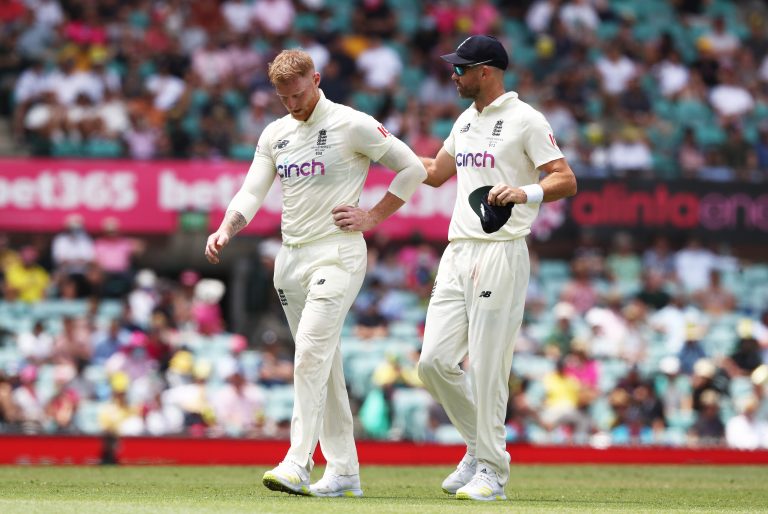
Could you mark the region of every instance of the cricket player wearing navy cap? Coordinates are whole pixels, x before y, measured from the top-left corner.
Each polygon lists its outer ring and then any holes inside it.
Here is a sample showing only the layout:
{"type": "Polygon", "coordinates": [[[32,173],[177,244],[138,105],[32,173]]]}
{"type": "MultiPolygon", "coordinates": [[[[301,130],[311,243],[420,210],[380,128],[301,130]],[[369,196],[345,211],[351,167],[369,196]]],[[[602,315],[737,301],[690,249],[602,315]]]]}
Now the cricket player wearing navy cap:
{"type": "Polygon", "coordinates": [[[453,53],[441,57],[453,66],[453,78],[460,96],[475,102],[459,116],[436,158],[422,158],[428,173],[427,184],[436,188],[456,174],[458,179],[457,196],[448,234],[449,244],[442,257],[427,315],[419,374],[427,389],[443,407],[467,444],[467,452],[455,471],[442,482],[443,491],[464,500],[505,500],[504,486],[508,480],[510,456],[506,451],[504,422],[509,394],[508,385],[514,346],[522,321],[530,269],[526,238],[542,201],[553,201],[576,194],[576,178],[556,143],[552,130],[544,116],[511,92],[504,92],[503,74],[508,65],[507,52],[497,39],[479,34],[465,39],[453,53]],[[468,355],[471,381],[458,365],[468,355]]]}
{"type": "Polygon", "coordinates": [[[281,464],[263,475],[263,484],[271,489],[298,495],[348,497],[362,496],[358,462],[353,436],[353,423],[342,367],[340,336],[343,321],[363,282],[367,259],[366,245],[362,234],[388,217],[407,201],[426,177],[424,166],[417,156],[372,117],[351,108],[327,100],[319,88],[320,78],[308,53],[300,50],[283,50],[269,66],[269,78],[289,114],[267,126],[260,137],[250,169],[240,190],[232,199],[219,229],[208,237],[205,254],[211,263],[219,262],[221,249],[255,216],[276,176],[281,183],[283,203],[281,225],[283,244],[276,258],[274,282],[295,342],[294,400],[289,451],[281,464]],[[382,200],[369,211],[357,206],[372,159],[397,172],[382,200]],[[323,478],[310,486],[309,478],[318,439],[328,463],[323,478]]]}

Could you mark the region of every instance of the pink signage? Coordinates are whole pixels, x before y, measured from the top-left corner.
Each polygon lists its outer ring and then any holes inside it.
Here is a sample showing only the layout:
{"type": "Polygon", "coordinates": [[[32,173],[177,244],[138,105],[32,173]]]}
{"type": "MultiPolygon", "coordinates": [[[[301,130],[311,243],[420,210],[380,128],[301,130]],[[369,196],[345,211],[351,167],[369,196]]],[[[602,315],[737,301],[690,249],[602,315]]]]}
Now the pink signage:
{"type": "MultiPolygon", "coordinates": [[[[105,217],[116,217],[120,222],[122,231],[135,234],[170,233],[178,229],[180,212],[210,212],[209,229],[217,227],[230,200],[243,182],[249,163],[238,162],[180,161],[142,162],[119,160],[0,159],[0,231],[31,232],[59,232],[67,216],[74,213],[82,214],[88,231],[98,232],[105,217]]],[[[377,231],[394,238],[405,238],[417,231],[428,239],[445,240],[456,194],[455,182],[451,181],[438,189],[422,185],[412,199],[391,218],[378,227],[377,231]]],[[[281,193],[279,184],[274,184],[262,208],[245,231],[256,234],[271,234],[280,229],[281,193]]],[[[377,166],[372,166],[359,204],[367,209],[376,204],[386,191],[394,173],[377,166]]]]}

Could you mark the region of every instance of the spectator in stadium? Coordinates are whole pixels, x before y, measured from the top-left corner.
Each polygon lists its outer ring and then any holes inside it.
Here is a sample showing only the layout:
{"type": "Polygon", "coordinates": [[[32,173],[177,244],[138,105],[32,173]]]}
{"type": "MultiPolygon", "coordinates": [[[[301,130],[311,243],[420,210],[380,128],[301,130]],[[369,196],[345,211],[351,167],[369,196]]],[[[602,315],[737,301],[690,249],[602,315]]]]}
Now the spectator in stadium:
{"type": "Polygon", "coordinates": [[[570,353],[571,349],[571,343],[574,339],[575,335],[574,326],[573,326],[577,316],[577,312],[573,305],[564,301],[556,303],[552,310],[555,318],[555,322],[545,340],[546,345],[557,348],[558,357],[564,357],[570,353]]]}
{"type": "Polygon", "coordinates": [[[729,66],[721,69],[718,74],[718,84],[713,87],[709,95],[709,100],[716,112],[721,118],[722,122],[738,121],[740,117],[753,110],[755,104],[753,96],[746,87],[740,84],[735,70],[729,66]]]}
{"type": "Polygon", "coordinates": [[[130,126],[123,133],[123,139],[125,143],[128,156],[132,159],[137,160],[149,160],[158,157],[160,150],[160,143],[163,136],[160,130],[148,123],[147,119],[141,116],[134,115],[130,117],[130,126]]]}
{"type": "Polygon", "coordinates": [[[120,233],[120,225],[118,219],[113,217],[106,217],[102,223],[103,235],[94,241],[94,252],[95,262],[105,274],[105,282],[103,290],[104,296],[118,298],[123,296],[130,290],[134,275],[133,260],[145,251],[145,244],[143,240],[125,236],[120,233]]]}
{"type": "Polygon", "coordinates": [[[59,364],[72,364],[76,366],[89,363],[92,354],[91,339],[91,333],[86,319],[79,317],[66,316],[62,318],[62,327],[61,331],[54,339],[53,353],[54,363],[59,364]]]}
{"type": "Polygon", "coordinates": [[[702,346],[700,341],[704,334],[704,328],[699,324],[693,321],[687,321],[685,328],[684,343],[680,349],[678,355],[682,372],[688,375],[694,374],[711,379],[714,374],[714,367],[709,366],[711,363],[706,359],[707,355],[702,346]],[[699,364],[700,360],[703,363],[699,364]]]}
{"type": "Polygon", "coordinates": [[[692,408],[691,385],[688,377],[680,373],[680,360],[675,356],[669,355],[661,359],[659,366],[659,374],[655,375],[654,384],[656,395],[662,400],[664,418],[670,423],[680,420],[689,419],[692,415],[692,408]]]}
{"type": "Polygon", "coordinates": [[[227,383],[215,393],[213,400],[214,411],[217,426],[222,429],[225,434],[232,436],[259,436],[258,429],[263,422],[265,403],[265,396],[260,387],[246,381],[242,371],[236,368],[226,377],[227,383]]]}
{"type": "Polygon", "coordinates": [[[45,419],[44,405],[36,390],[36,386],[38,379],[38,368],[33,365],[26,365],[19,373],[19,386],[13,390],[12,397],[15,406],[14,410],[18,411],[18,420],[24,433],[31,434],[38,433],[42,430],[45,419]]]}
{"type": "Polygon", "coordinates": [[[360,34],[369,35],[380,38],[388,39],[392,37],[397,27],[397,15],[391,8],[386,0],[355,0],[356,5],[352,15],[352,19],[353,25],[360,34]]]}
{"type": "Polygon", "coordinates": [[[162,404],[180,409],[183,414],[183,425],[185,432],[189,435],[199,437],[204,436],[210,427],[214,426],[215,422],[214,408],[211,392],[207,388],[207,382],[212,370],[210,362],[203,360],[198,360],[194,365],[192,376],[194,382],[181,384],[166,390],[162,395],[162,404]]]}
{"type": "Polygon", "coordinates": [[[524,237],[544,200],[552,201],[576,194],[576,178],[555,142],[551,127],[542,114],[518,98],[518,93],[505,91],[504,72],[508,66],[508,52],[495,37],[473,36],[460,43],[455,52],[441,57],[454,67],[452,76],[461,97],[475,101],[459,117],[443,147],[434,158],[421,158],[428,170],[427,184],[437,188],[456,174],[458,178],[458,195],[449,233],[451,242],[441,258],[425,326],[423,350],[419,364],[419,375],[428,390],[444,407],[467,445],[467,452],[454,472],[444,480],[442,488],[460,498],[483,501],[505,499],[504,489],[509,473],[509,456],[503,448],[504,439],[502,435],[507,401],[502,406],[493,398],[509,398],[509,379],[515,338],[520,329],[524,311],[524,298],[530,274],[530,260],[524,237]],[[462,154],[474,144],[483,146],[489,130],[494,138],[507,134],[525,134],[513,148],[509,139],[500,139],[498,149],[515,168],[515,173],[490,170],[493,163],[462,161],[473,153],[462,154]],[[472,376],[471,387],[462,371],[457,373],[457,365],[468,354],[472,376]],[[499,299],[488,300],[496,289],[499,299]],[[499,284],[508,289],[498,295],[499,284]],[[540,174],[546,175],[539,184],[540,174]]]}
{"type": "Polygon", "coordinates": [[[135,287],[128,295],[127,302],[130,313],[130,322],[145,330],[149,325],[152,312],[159,303],[159,294],[157,288],[157,277],[154,271],[147,269],[143,269],[138,271],[135,278],[135,287]]]}
{"type": "Polygon", "coordinates": [[[24,246],[20,252],[20,262],[10,266],[5,270],[5,299],[16,300],[29,303],[35,303],[46,297],[50,279],[48,272],[38,264],[38,250],[33,246],[24,246]]]}
{"type": "Polygon", "coordinates": [[[274,37],[277,41],[279,37],[285,36],[290,32],[296,15],[293,3],[289,0],[257,0],[253,9],[253,17],[257,25],[268,36],[274,37]]]}
{"type": "Polygon", "coordinates": [[[257,143],[259,137],[265,128],[277,118],[269,111],[270,101],[270,94],[265,91],[257,90],[250,96],[250,108],[242,112],[238,118],[238,127],[241,134],[242,134],[240,142],[254,148],[257,143]]]}
{"type": "Polygon", "coordinates": [[[641,261],[634,249],[635,243],[630,233],[626,232],[618,232],[614,237],[611,252],[607,255],[605,263],[606,267],[606,271],[612,281],[616,283],[620,291],[627,293],[636,290],[640,284],[641,270],[642,268],[641,261]]]}
{"type": "Polygon", "coordinates": [[[221,13],[228,26],[228,28],[237,34],[244,34],[253,29],[254,9],[252,4],[243,0],[226,0],[220,4],[221,13]]]}
{"type": "Polygon", "coordinates": [[[296,494],[326,496],[362,496],[352,430],[353,420],[344,383],[339,340],[341,325],[363,282],[366,260],[365,242],[361,233],[375,226],[402,206],[426,176],[423,165],[407,146],[395,138],[373,118],[327,100],[319,88],[320,78],[308,54],[300,50],[284,50],[269,66],[268,75],[289,115],[269,125],[262,135],[252,164],[243,186],[233,199],[218,230],[209,236],[204,252],[210,263],[218,263],[222,249],[256,214],[277,174],[281,180],[283,195],[282,246],[276,262],[274,281],[296,344],[294,376],[295,400],[291,429],[291,446],[283,462],[263,477],[264,484],[271,489],[296,494]],[[370,160],[377,160],[398,173],[385,197],[368,212],[356,206],[370,160]],[[312,456],[318,441],[318,435],[329,463],[323,478],[310,487],[309,476],[313,466],[312,456]],[[288,164],[303,158],[308,147],[314,147],[315,158],[303,164],[288,164]],[[322,201],[305,202],[306,195],[311,193],[322,201]],[[335,178],[340,169],[344,170],[344,185],[335,178]],[[328,244],[338,257],[328,261],[328,244]]]}
{"type": "Polygon", "coordinates": [[[55,268],[54,273],[54,280],[60,286],[65,279],[72,279],[77,283],[77,296],[86,296],[89,288],[86,278],[87,267],[93,262],[95,256],[93,238],[84,230],[83,218],[80,214],[69,215],[65,222],[65,231],[56,235],[52,242],[52,257],[55,268]]]}
{"type": "Polygon", "coordinates": [[[215,279],[206,278],[200,280],[195,284],[193,301],[191,307],[191,312],[192,318],[196,331],[206,336],[219,334],[224,329],[223,318],[220,305],[221,299],[225,293],[226,287],[222,281],[215,279]]]}
{"type": "Polygon", "coordinates": [[[258,369],[258,383],[267,388],[277,385],[284,385],[293,383],[294,363],[289,354],[286,353],[284,347],[279,340],[274,332],[268,330],[262,338],[262,359],[258,369]]]}
{"type": "Polygon", "coordinates": [[[756,414],[759,403],[757,397],[753,396],[749,396],[737,402],[738,415],[728,420],[725,429],[725,433],[726,441],[729,447],[747,450],[752,450],[762,448],[768,448],[768,421],[758,418],[756,414]]]}
{"type": "Polygon", "coordinates": [[[565,358],[560,358],[557,363],[556,369],[544,376],[543,381],[545,393],[544,407],[540,415],[543,427],[550,432],[550,437],[553,442],[569,442],[578,434],[582,436],[588,433],[590,424],[589,416],[580,409],[581,384],[578,378],[566,372],[565,358]],[[553,432],[557,430],[564,431],[559,434],[553,432]],[[572,427],[575,433],[568,432],[572,427]]]}
{"type": "Polygon", "coordinates": [[[121,329],[119,319],[115,318],[110,321],[107,330],[95,332],[92,338],[93,353],[91,362],[95,365],[102,365],[108,361],[112,356],[120,350],[125,343],[127,338],[128,332],[121,329]]]}
{"type": "Polygon", "coordinates": [[[589,274],[589,263],[587,259],[577,257],[571,262],[572,272],[572,276],[563,287],[560,297],[561,300],[574,306],[579,314],[584,314],[597,304],[598,298],[598,293],[592,280],[589,274]]]}
{"type": "Polygon", "coordinates": [[[104,433],[122,436],[137,436],[142,434],[144,430],[144,422],[139,407],[130,403],[127,394],[130,383],[128,376],[124,373],[118,372],[111,376],[109,380],[112,392],[110,401],[102,405],[98,413],[98,425],[104,433]]]}
{"type": "Polygon", "coordinates": [[[400,57],[394,49],[384,45],[382,39],[371,34],[368,38],[368,46],[357,58],[356,63],[359,71],[362,73],[365,86],[372,92],[381,92],[391,90],[397,82],[402,71],[403,65],[400,57]]]}
{"type": "Polygon", "coordinates": [[[679,52],[673,48],[664,59],[653,67],[653,72],[659,83],[659,88],[662,95],[666,97],[674,97],[684,89],[688,82],[690,74],[688,67],[683,62],[679,52]]]}
{"type": "Polygon", "coordinates": [[[608,149],[608,162],[613,171],[616,176],[626,178],[632,177],[637,178],[649,178],[653,163],[651,150],[638,128],[631,126],[626,126],[620,132],[610,145],[608,149]]]}
{"type": "Polygon", "coordinates": [[[698,177],[701,169],[705,167],[706,162],[705,158],[705,154],[700,146],[696,141],[694,131],[690,127],[685,129],[683,139],[678,149],[677,160],[680,167],[682,177],[688,179],[694,179],[698,177]]]}
{"type": "MultiPolygon", "coordinates": [[[[756,165],[762,181],[768,177],[768,123],[767,123],[758,130],[758,139],[755,145],[756,165]]],[[[768,62],[768,56],[766,58],[768,62]]]]}
{"type": "Polygon", "coordinates": [[[643,270],[642,277],[642,284],[635,298],[641,302],[653,313],[662,309],[668,305],[671,300],[671,296],[665,288],[666,283],[663,272],[656,268],[648,267],[643,270]]]}
{"type": "Polygon", "coordinates": [[[723,286],[721,277],[723,273],[718,269],[712,269],[710,272],[709,283],[706,287],[693,293],[692,298],[701,311],[707,314],[712,318],[716,318],[725,314],[732,312],[736,306],[736,298],[730,291],[723,286]]]}
{"type": "Polygon", "coordinates": [[[677,279],[686,292],[692,292],[706,288],[709,283],[712,271],[716,269],[718,265],[718,259],[716,254],[704,246],[700,238],[695,235],[689,237],[685,246],[675,253],[675,271],[677,279]]]}
{"type": "Polygon", "coordinates": [[[712,25],[711,29],[702,35],[701,39],[705,41],[717,58],[723,63],[730,63],[733,56],[740,45],[739,38],[728,30],[724,16],[717,16],[712,21],[712,25]]]}
{"type": "Polygon", "coordinates": [[[693,445],[700,446],[716,446],[721,445],[725,434],[725,428],[721,419],[720,410],[720,396],[715,390],[707,390],[700,396],[701,408],[693,425],[690,429],[688,435],[693,445]]]}
{"type": "Polygon", "coordinates": [[[54,340],[50,332],[46,330],[42,320],[37,320],[34,324],[31,331],[19,333],[17,340],[17,348],[27,364],[38,366],[50,362],[53,354],[54,340]]]}
{"type": "Polygon", "coordinates": [[[54,374],[55,393],[45,406],[45,413],[47,418],[53,421],[53,430],[58,433],[73,433],[77,431],[75,420],[76,414],[79,406],[80,398],[78,391],[70,385],[77,373],[73,365],[66,364],[62,364],[55,367],[54,374]]]}
{"type": "Polygon", "coordinates": [[[0,371],[0,426],[10,428],[14,427],[19,417],[19,409],[14,400],[14,388],[11,379],[4,371],[0,371]]]}
{"type": "Polygon", "coordinates": [[[736,329],[739,338],[733,351],[730,355],[723,359],[722,366],[725,371],[731,378],[751,376],[756,369],[763,364],[763,350],[760,346],[755,336],[755,323],[750,318],[742,318],[738,323],[736,329]]]}

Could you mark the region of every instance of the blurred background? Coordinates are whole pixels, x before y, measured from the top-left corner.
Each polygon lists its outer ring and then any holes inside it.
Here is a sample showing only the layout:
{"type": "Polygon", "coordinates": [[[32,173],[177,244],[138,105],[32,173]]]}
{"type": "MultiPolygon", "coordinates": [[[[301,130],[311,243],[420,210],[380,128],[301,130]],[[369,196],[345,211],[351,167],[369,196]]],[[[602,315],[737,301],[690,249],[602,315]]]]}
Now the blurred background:
{"type": "MultiPolygon", "coordinates": [[[[458,99],[448,66],[439,59],[470,34],[496,34],[511,54],[506,86],[545,114],[580,183],[576,198],[543,206],[529,241],[533,266],[525,317],[511,372],[507,441],[541,444],[768,447],[768,2],[711,0],[361,1],[292,0],[3,0],[0,7],[0,433],[137,435],[287,439],[292,405],[293,344],[272,284],[273,262],[279,246],[279,191],[273,191],[255,222],[228,247],[221,267],[203,261],[204,240],[241,182],[263,127],[285,113],[266,79],[266,65],[282,48],[303,47],[313,56],[326,97],[372,114],[420,155],[434,156],[467,102],[458,99]]],[[[410,204],[369,237],[369,274],[342,333],[344,366],[359,439],[461,443],[444,412],[420,386],[416,370],[427,303],[446,236],[456,184],[437,190],[422,189],[410,204]]],[[[391,175],[374,168],[362,204],[376,202],[391,175]]]]}

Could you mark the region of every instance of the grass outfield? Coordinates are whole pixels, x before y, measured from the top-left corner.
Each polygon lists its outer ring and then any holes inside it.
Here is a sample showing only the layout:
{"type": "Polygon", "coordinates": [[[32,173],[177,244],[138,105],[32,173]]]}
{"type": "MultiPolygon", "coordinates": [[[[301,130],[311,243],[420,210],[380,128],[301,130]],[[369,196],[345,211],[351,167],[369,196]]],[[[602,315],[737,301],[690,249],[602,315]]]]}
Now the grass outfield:
{"type": "MultiPolygon", "coordinates": [[[[365,497],[360,499],[328,499],[301,497],[269,491],[260,484],[264,467],[0,467],[0,513],[53,512],[57,514],[89,512],[152,513],[185,512],[311,513],[365,513],[542,512],[606,511],[629,512],[684,512],[688,511],[747,512],[768,511],[768,467],[704,466],[553,466],[514,466],[506,490],[509,501],[484,504],[457,500],[441,492],[440,483],[451,467],[364,467],[361,472],[365,497]]],[[[312,476],[319,479],[322,470],[318,467],[312,476]]]]}

